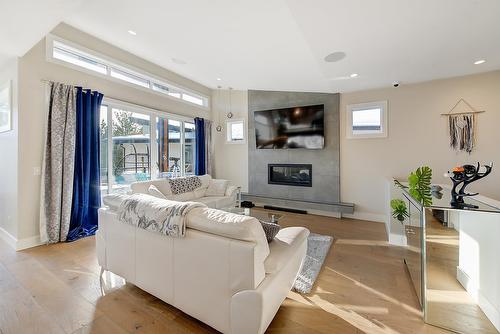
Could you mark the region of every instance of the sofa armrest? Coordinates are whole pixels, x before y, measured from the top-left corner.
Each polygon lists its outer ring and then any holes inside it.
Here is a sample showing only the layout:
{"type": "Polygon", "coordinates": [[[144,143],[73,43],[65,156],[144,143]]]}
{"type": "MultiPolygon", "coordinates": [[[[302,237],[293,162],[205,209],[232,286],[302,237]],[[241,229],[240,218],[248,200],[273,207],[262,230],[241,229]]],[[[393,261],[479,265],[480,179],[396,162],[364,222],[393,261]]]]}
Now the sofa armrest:
{"type": "Polygon", "coordinates": [[[299,272],[306,255],[308,230],[301,228],[285,228],[281,234],[282,242],[290,245],[295,251],[288,256],[285,263],[280,270],[271,274],[266,274],[265,278],[257,288],[253,290],[247,290],[241,291],[233,295],[231,299],[231,320],[230,318],[231,329],[230,333],[245,334],[260,334],[264,333],[276,314],[281,304],[285,299],[293,285],[299,272]]]}
{"type": "Polygon", "coordinates": [[[228,197],[230,197],[237,194],[238,190],[242,187],[231,185],[226,188],[225,196],[228,197]]]}
{"type": "Polygon", "coordinates": [[[303,243],[307,243],[307,238],[310,233],[308,229],[301,227],[288,227],[280,230],[273,241],[269,244],[270,254],[266,259],[264,263],[266,274],[271,274],[279,271],[288,263],[289,259],[293,256],[303,243]]]}

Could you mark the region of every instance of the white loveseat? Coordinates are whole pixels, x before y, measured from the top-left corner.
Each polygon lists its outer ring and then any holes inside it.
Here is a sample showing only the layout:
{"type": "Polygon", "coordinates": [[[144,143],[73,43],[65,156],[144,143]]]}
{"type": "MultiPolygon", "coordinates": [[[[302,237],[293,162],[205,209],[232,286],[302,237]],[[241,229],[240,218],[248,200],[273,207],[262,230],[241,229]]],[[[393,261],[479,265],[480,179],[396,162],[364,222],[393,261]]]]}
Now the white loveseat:
{"type": "Polygon", "coordinates": [[[228,185],[223,196],[210,196],[205,194],[212,178],[209,174],[199,176],[201,182],[201,186],[193,191],[180,194],[174,194],[172,193],[168,179],[160,179],[131,183],[131,189],[132,193],[143,193],[148,194],[149,186],[154,185],[167,199],[171,200],[184,202],[185,201],[194,201],[203,203],[212,208],[222,209],[223,208],[234,207],[236,203],[238,187],[232,185],[228,185]]]}
{"type": "Polygon", "coordinates": [[[210,208],[195,208],[186,215],[186,236],[182,238],[172,238],[123,223],[118,220],[115,206],[99,209],[99,229],[96,234],[98,261],[103,270],[107,270],[123,277],[129,282],[135,285],[223,333],[246,334],[260,334],[266,330],[293,285],[306,254],[308,230],[300,227],[283,228],[269,245],[261,226],[255,218],[233,214],[210,208]]]}

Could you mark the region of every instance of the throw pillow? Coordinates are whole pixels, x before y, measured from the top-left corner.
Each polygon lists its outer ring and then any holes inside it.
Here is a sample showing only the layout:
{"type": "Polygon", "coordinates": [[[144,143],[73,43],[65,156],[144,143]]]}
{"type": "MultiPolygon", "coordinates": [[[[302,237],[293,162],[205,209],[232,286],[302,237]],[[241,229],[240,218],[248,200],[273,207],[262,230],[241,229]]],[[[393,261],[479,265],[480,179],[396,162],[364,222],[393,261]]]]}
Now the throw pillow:
{"type": "Polygon", "coordinates": [[[211,179],[208,187],[205,193],[205,196],[224,196],[229,182],[228,180],[216,179],[211,179]]]}
{"type": "Polygon", "coordinates": [[[193,191],[197,188],[201,187],[202,184],[200,178],[196,176],[187,176],[189,177],[184,177],[171,179],[167,180],[169,181],[171,190],[174,195],[193,191]]]}
{"type": "Polygon", "coordinates": [[[166,199],[166,196],[154,185],[150,185],[148,189],[148,194],[158,198],[166,199]]]}
{"type": "Polygon", "coordinates": [[[206,189],[207,188],[209,184],[211,179],[212,179],[210,175],[206,174],[204,175],[198,176],[201,182],[201,187],[206,189]]]}
{"type": "Polygon", "coordinates": [[[266,238],[269,244],[273,240],[280,230],[280,226],[279,224],[261,221],[260,222],[261,224],[266,236],[266,238]]]}

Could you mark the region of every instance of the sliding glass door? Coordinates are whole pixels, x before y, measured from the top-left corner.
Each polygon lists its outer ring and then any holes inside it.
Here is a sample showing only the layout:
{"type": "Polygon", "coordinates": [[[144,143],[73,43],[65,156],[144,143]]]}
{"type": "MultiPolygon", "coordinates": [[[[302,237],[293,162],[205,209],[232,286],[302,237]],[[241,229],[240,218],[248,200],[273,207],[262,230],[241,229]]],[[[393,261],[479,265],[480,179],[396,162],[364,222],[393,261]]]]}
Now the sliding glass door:
{"type": "Polygon", "coordinates": [[[194,159],[195,131],[193,122],[170,119],[162,117],[157,117],[157,124],[158,151],[159,163],[159,177],[175,177],[189,175],[193,175],[194,171],[194,159]]]}
{"type": "Polygon", "coordinates": [[[112,143],[111,148],[112,155],[111,160],[112,192],[126,192],[130,184],[137,181],[143,181],[151,179],[151,116],[149,115],[111,107],[112,123],[112,143]]]}
{"type": "Polygon", "coordinates": [[[130,183],[159,178],[167,178],[192,175],[194,171],[195,134],[193,121],[177,116],[164,116],[155,111],[139,107],[106,101],[106,104],[101,107],[101,183],[102,193],[123,193],[128,191],[130,183]]]}

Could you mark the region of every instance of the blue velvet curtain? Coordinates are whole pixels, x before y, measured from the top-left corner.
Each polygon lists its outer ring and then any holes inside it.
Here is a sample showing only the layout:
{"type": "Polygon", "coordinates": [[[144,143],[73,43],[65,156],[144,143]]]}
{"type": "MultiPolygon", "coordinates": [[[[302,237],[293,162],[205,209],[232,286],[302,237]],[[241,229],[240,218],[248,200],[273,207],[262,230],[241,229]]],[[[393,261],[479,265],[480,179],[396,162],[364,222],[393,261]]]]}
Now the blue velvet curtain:
{"type": "Polygon", "coordinates": [[[194,117],[195,127],[195,175],[202,175],[206,174],[206,163],[205,140],[205,120],[202,118],[194,117]]]}
{"type": "Polygon", "coordinates": [[[100,108],[103,97],[101,93],[77,87],[76,106],[76,140],[72,208],[69,231],[67,241],[72,241],[95,234],[98,227],[98,210],[101,204],[100,191],[100,108]]]}

